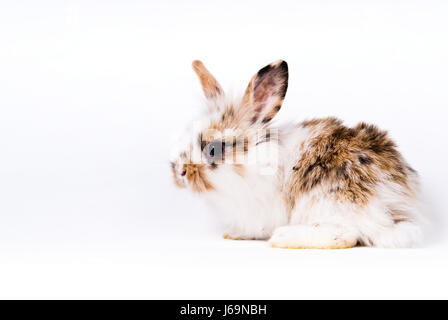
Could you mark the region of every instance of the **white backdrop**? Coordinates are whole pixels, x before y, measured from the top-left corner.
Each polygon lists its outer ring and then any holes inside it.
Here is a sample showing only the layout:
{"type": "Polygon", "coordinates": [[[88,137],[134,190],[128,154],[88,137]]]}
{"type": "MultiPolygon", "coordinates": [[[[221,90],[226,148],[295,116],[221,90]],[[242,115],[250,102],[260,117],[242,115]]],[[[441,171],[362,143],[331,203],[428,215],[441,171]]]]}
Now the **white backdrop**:
{"type": "Polygon", "coordinates": [[[446,1],[160,1],[2,1],[0,5],[0,298],[447,298],[448,243],[445,232],[448,197],[445,185],[447,176],[448,41],[448,5],[446,1]],[[434,226],[426,246],[420,249],[392,250],[359,248],[339,251],[316,251],[272,250],[263,242],[244,242],[223,240],[210,212],[206,211],[199,199],[173,186],[168,163],[171,137],[201,104],[202,92],[190,66],[192,59],[201,59],[229,92],[241,93],[252,75],[261,67],[277,59],[287,60],[290,71],[289,90],[278,120],[300,119],[331,115],[341,117],[348,124],[364,121],[372,122],[388,130],[409,162],[422,176],[425,203],[434,226]]]}

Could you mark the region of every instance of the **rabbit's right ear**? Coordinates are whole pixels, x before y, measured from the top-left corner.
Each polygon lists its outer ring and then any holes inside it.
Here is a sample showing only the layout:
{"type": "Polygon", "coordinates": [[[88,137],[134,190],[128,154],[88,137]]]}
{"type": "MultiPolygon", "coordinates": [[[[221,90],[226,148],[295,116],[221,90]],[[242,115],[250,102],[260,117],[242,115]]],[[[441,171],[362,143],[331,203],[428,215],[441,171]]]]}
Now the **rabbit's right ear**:
{"type": "Polygon", "coordinates": [[[197,75],[200,81],[203,91],[205,95],[208,99],[213,99],[223,94],[223,91],[220,85],[210,72],[206,68],[202,62],[198,60],[194,60],[192,64],[193,69],[197,75]]]}

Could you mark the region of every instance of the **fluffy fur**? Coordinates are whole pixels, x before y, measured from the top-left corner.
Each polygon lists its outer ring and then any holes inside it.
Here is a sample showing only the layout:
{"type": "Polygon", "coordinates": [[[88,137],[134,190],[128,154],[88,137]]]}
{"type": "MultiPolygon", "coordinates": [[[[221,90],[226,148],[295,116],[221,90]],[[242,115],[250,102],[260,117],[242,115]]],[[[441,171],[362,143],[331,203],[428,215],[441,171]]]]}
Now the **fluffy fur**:
{"type": "Polygon", "coordinates": [[[175,184],[180,187],[186,187],[201,195],[219,215],[227,227],[224,238],[231,239],[267,239],[272,247],[333,249],[348,248],[358,245],[385,247],[410,247],[420,243],[422,236],[421,223],[423,218],[418,205],[418,177],[416,171],[407,164],[386,132],[372,125],[361,123],[352,128],[346,127],[340,120],[333,118],[318,119],[275,127],[270,122],[282,106],[288,84],[288,68],[285,61],[277,61],[261,69],[250,81],[244,95],[240,101],[234,102],[227,100],[221,86],[201,62],[195,61],[192,65],[200,80],[207,102],[202,118],[197,120],[190,128],[188,139],[171,163],[175,184]]]}

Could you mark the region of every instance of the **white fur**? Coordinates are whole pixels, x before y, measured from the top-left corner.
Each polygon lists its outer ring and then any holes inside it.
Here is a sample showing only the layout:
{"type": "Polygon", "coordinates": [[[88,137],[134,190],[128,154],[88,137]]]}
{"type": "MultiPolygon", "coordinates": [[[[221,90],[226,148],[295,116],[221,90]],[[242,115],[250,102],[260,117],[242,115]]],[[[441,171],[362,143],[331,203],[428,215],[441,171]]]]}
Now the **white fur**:
{"type": "Polygon", "coordinates": [[[222,168],[212,175],[212,181],[216,182],[217,190],[213,192],[209,192],[205,196],[212,207],[216,211],[226,227],[225,233],[233,238],[254,239],[268,239],[276,227],[288,224],[288,218],[286,212],[283,207],[282,199],[275,190],[276,182],[276,176],[260,175],[252,168],[246,174],[244,178],[236,174],[230,167],[222,168]]]}

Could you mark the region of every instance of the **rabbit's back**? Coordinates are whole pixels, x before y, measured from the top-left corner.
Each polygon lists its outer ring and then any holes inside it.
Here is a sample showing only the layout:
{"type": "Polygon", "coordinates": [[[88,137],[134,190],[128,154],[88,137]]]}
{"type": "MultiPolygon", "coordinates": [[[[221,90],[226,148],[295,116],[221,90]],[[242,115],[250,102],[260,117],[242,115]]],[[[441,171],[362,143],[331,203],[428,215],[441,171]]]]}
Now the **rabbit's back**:
{"type": "Polygon", "coordinates": [[[286,190],[289,207],[293,210],[296,200],[302,195],[310,192],[317,188],[336,200],[342,202],[348,202],[363,207],[377,194],[380,185],[397,185],[401,192],[407,193],[411,198],[415,192],[416,172],[407,164],[386,132],[379,129],[373,125],[361,123],[352,128],[343,125],[341,121],[335,118],[325,118],[302,122],[299,129],[307,131],[307,138],[302,140],[299,146],[300,153],[292,169],[286,184],[286,190]]]}

